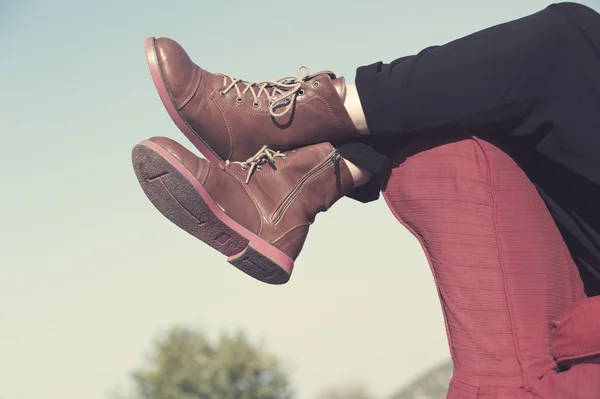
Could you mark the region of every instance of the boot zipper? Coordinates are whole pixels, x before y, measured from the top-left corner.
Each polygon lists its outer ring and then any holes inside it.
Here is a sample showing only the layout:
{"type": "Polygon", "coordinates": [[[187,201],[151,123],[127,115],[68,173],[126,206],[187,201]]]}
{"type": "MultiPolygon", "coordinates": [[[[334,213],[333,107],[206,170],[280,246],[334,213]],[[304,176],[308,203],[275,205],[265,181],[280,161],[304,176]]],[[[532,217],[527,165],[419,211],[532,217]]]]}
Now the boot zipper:
{"type": "Polygon", "coordinates": [[[271,218],[271,223],[275,224],[279,223],[290,206],[302,191],[304,187],[317,177],[328,169],[333,166],[333,171],[337,178],[339,171],[339,161],[341,156],[335,151],[317,166],[304,176],[302,178],[296,186],[273,212],[271,218]]]}

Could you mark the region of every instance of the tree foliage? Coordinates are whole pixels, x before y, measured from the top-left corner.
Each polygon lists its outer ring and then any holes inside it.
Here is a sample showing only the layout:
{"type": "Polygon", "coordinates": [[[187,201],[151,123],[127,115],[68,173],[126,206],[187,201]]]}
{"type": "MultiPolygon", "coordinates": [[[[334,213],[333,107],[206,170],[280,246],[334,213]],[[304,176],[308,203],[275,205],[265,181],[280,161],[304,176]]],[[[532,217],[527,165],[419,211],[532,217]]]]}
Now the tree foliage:
{"type": "Polygon", "coordinates": [[[174,328],[164,337],[156,341],[152,349],[150,362],[146,367],[135,372],[133,378],[136,390],[136,399],[289,399],[293,396],[290,389],[288,376],[278,359],[264,350],[261,346],[252,344],[241,331],[231,335],[225,334],[212,344],[205,334],[199,331],[187,328],[174,328]]]}

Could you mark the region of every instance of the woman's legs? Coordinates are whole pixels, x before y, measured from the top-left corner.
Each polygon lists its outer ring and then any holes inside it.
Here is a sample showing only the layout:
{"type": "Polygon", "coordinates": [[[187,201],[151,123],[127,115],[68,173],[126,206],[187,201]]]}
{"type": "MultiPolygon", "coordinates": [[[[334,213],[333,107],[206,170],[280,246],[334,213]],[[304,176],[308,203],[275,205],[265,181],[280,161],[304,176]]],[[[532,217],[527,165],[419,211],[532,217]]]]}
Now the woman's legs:
{"type": "MultiPolygon", "coordinates": [[[[560,151],[564,142],[574,145],[569,154],[596,152],[598,145],[575,146],[586,142],[594,128],[593,118],[597,118],[596,106],[600,84],[587,86],[580,79],[585,76],[600,80],[600,63],[594,59],[593,43],[600,44],[600,34],[594,26],[600,16],[588,8],[574,4],[557,4],[530,16],[490,28],[447,44],[426,49],[417,55],[405,57],[385,65],[380,63],[358,69],[355,87],[327,72],[285,81],[282,85],[269,88],[270,97],[256,85],[201,70],[177,43],[162,38],[147,47],[152,74],[164,104],[175,121],[203,154],[213,160],[244,161],[264,145],[274,149],[301,148],[310,142],[332,141],[352,172],[357,185],[348,196],[366,203],[379,196],[379,177],[390,165],[386,152],[368,144],[386,134],[396,137],[426,137],[426,133],[437,133],[456,138],[456,132],[465,131],[493,134],[528,136],[546,128],[563,131],[563,137],[554,138],[545,148],[560,151]],[[568,103],[585,94],[585,106],[574,110],[568,103]],[[592,21],[583,29],[571,18],[576,14],[592,21]],[[584,72],[572,66],[583,64],[584,72]],[[275,96],[277,90],[290,91],[275,96]],[[594,36],[587,40],[584,31],[594,36]],[[567,135],[578,138],[569,142],[567,135]],[[546,101],[547,97],[559,102],[546,101]]],[[[576,157],[566,157],[560,165],[572,166],[577,173],[589,177],[590,169],[576,157]]]]}

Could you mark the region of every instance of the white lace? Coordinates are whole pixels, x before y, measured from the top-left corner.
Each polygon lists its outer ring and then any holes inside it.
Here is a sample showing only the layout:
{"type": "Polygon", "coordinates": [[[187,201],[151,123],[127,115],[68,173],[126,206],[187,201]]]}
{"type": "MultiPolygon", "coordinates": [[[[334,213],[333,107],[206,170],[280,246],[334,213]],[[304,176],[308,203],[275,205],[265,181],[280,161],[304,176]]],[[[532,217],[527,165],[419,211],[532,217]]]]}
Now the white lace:
{"type": "Polygon", "coordinates": [[[248,169],[247,177],[245,183],[248,184],[255,170],[262,170],[262,165],[266,163],[270,164],[275,169],[275,158],[280,157],[286,158],[287,155],[278,151],[271,150],[265,145],[252,157],[246,160],[241,162],[237,161],[232,162],[228,160],[224,163],[228,166],[232,164],[237,164],[244,170],[248,169]]]}
{"type": "Polygon", "coordinates": [[[223,74],[217,74],[223,77],[223,85],[226,87],[221,91],[221,95],[226,96],[231,90],[235,89],[237,96],[237,102],[243,102],[242,96],[250,92],[253,98],[253,106],[258,107],[261,105],[260,100],[261,95],[265,95],[269,103],[269,112],[274,117],[282,116],[291,110],[296,100],[297,96],[303,94],[302,87],[303,83],[316,76],[323,73],[333,73],[329,71],[323,71],[310,75],[308,66],[302,65],[298,68],[297,76],[290,76],[279,79],[275,81],[250,82],[227,75],[223,74]],[[277,113],[274,109],[283,104],[287,104],[283,111],[277,113]],[[241,91],[238,85],[239,83],[246,85],[241,91]]]}

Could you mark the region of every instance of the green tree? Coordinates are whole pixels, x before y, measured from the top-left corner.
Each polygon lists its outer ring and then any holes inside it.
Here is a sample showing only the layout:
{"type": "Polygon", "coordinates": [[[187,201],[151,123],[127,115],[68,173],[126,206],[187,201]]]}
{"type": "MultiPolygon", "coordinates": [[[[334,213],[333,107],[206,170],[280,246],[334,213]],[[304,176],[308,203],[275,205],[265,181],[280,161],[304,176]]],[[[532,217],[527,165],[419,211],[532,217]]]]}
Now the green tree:
{"type": "Polygon", "coordinates": [[[289,384],[289,378],[278,359],[264,350],[261,346],[250,343],[244,333],[240,331],[235,334],[223,334],[216,343],[211,343],[205,334],[199,331],[187,328],[174,328],[154,344],[149,365],[133,373],[133,379],[136,391],[135,399],[289,399],[293,397],[289,384]]]}

